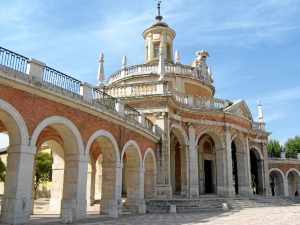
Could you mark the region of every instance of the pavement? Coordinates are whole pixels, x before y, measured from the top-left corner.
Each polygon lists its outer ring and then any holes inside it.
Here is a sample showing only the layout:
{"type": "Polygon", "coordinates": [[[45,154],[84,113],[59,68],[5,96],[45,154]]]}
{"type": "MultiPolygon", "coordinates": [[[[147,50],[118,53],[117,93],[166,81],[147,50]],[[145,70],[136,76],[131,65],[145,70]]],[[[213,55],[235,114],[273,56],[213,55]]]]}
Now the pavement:
{"type": "MultiPolygon", "coordinates": [[[[300,225],[300,205],[294,205],[292,206],[274,206],[268,207],[248,208],[240,210],[233,210],[226,212],[219,211],[213,212],[206,212],[179,214],[137,214],[123,215],[117,219],[113,219],[103,215],[98,215],[98,213],[93,212],[89,212],[86,218],[73,224],[77,225],[149,225],[225,225],[300,225]]],[[[41,225],[60,225],[58,216],[49,214],[45,215],[40,214],[32,216],[30,224],[41,225]]]]}

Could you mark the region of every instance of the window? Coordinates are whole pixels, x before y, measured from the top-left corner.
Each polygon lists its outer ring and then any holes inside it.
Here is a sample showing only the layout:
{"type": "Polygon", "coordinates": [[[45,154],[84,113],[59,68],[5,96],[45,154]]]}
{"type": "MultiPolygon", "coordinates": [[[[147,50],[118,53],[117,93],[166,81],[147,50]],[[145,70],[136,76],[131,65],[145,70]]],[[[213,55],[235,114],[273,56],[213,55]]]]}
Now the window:
{"type": "Polygon", "coordinates": [[[154,43],[154,52],[153,56],[154,58],[158,58],[159,57],[159,53],[160,45],[159,43],[154,43]]]}

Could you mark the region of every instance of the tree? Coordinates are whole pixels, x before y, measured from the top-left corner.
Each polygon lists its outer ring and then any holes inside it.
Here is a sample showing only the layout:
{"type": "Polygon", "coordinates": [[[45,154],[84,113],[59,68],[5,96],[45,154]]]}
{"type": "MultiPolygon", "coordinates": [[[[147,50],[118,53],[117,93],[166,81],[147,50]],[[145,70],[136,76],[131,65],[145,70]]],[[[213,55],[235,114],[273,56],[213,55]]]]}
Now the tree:
{"type": "Polygon", "coordinates": [[[38,152],[36,156],[36,164],[35,183],[34,185],[35,197],[36,200],[36,191],[40,184],[46,182],[51,181],[52,177],[52,165],[53,159],[51,154],[43,152],[38,152]]]}
{"type": "Polygon", "coordinates": [[[0,182],[5,182],[6,167],[4,163],[2,161],[0,157],[0,182]]]}
{"type": "Polygon", "coordinates": [[[270,140],[267,145],[268,156],[270,157],[274,157],[276,158],[280,157],[281,153],[283,150],[283,149],[278,140],[272,139],[274,140],[270,140]]]}
{"type": "Polygon", "coordinates": [[[300,136],[296,136],[293,138],[289,138],[285,144],[285,150],[287,158],[297,158],[297,153],[300,153],[300,136]]]}

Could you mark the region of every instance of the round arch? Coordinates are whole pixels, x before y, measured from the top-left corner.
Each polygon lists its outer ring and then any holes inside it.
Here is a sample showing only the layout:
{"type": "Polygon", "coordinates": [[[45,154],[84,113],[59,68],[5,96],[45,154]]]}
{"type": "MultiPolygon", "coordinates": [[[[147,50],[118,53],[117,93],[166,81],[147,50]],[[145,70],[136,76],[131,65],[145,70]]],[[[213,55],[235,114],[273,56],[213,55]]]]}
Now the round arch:
{"type": "Polygon", "coordinates": [[[99,130],[95,132],[90,136],[90,137],[87,143],[85,150],[85,156],[88,157],[89,157],[90,149],[91,146],[93,141],[99,137],[104,137],[108,139],[111,143],[115,152],[116,160],[118,162],[120,162],[120,155],[118,145],[113,135],[109,132],[105,130],[99,130]]]}
{"type": "Polygon", "coordinates": [[[156,170],[156,159],[155,154],[152,148],[149,148],[145,151],[143,159],[143,164],[142,164],[144,168],[145,166],[145,161],[148,154],[150,154],[152,156],[153,160],[153,162],[155,170],[156,170]]]}
{"type": "Polygon", "coordinates": [[[272,172],[276,171],[274,172],[279,172],[281,174],[283,181],[285,178],[284,173],[279,169],[277,168],[273,168],[269,170],[269,176],[272,172]]]}
{"type": "Polygon", "coordinates": [[[139,161],[139,166],[142,166],[142,157],[140,148],[136,141],[132,140],[128,140],[130,141],[127,141],[123,147],[121,154],[121,161],[123,164],[123,158],[125,157],[123,157],[125,153],[125,152],[130,146],[134,147],[131,149],[135,149],[138,155],[139,161]]]}
{"type": "Polygon", "coordinates": [[[236,134],[232,136],[231,142],[234,142],[235,143],[237,152],[242,152],[244,153],[246,149],[245,146],[246,146],[244,138],[243,137],[242,138],[240,134],[236,134]]]}
{"type": "Polygon", "coordinates": [[[196,141],[195,142],[197,145],[199,141],[202,136],[206,134],[212,137],[214,142],[215,142],[216,148],[217,149],[223,149],[225,145],[223,139],[222,139],[220,134],[215,130],[214,129],[210,129],[204,128],[203,130],[202,128],[196,137],[196,141]]]}
{"type": "MultiPolygon", "coordinates": [[[[41,122],[38,125],[35,129],[33,133],[31,138],[30,145],[31,147],[35,147],[37,143],[38,138],[40,134],[44,128],[50,125],[55,127],[58,128],[58,132],[63,138],[63,135],[66,139],[70,140],[72,138],[72,134],[74,139],[77,143],[78,148],[76,153],[80,155],[84,155],[84,151],[82,138],[80,133],[79,131],[72,121],[64,117],[58,116],[53,116],[45,119],[41,122]],[[59,132],[60,128],[64,129],[62,133],[59,132]]],[[[70,150],[73,147],[69,146],[70,150]]]]}
{"type": "Polygon", "coordinates": [[[20,113],[10,104],[5,101],[0,99],[0,116],[4,121],[3,121],[5,125],[8,130],[10,137],[10,145],[18,145],[16,144],[28,145],[29,143],[29,139],[28,130],[25,122],[20,113]],[[11,124],[8,127],[7,124],[11,124]],[[2,110],[5,112],[1,112],[2,110]]]}
{"type": "Polygon", "coordinates": [[[254,146],[250,146],[249,150],[250,148],[250,151],[253,151],[258,159],[261,160],[262,160],[264,159],[263,155],[259,149],[258,147],[254,146]]]}
{"type": "Polygon", "coordinates": [[[290,172],[295,172],[299,177],[300,179],[300,172],[295,168],[290,168],[286,173],[285,178],[287,179],[290,172]]]}
{"type": "Polygon", "coordinates": [[[272,195],[275,196],[285,196],[286,191],[285,188],[286,188],[284,184],[286,180],[284,174],[280,169],[276,168],[273,168],[269,170],[269,174],[271,181],[270,183],[271,187],[272,195]]]}
{"type": "Polygon", "coordinates": [[[185,131],[180,125],[176,124],[172,124],[170,128],[170,129],[177,137],[179,141],[179,142],[183,141],[184,143],[179,143],[182,145],[188,145],[189,139],[187,133],[185,131]]]}

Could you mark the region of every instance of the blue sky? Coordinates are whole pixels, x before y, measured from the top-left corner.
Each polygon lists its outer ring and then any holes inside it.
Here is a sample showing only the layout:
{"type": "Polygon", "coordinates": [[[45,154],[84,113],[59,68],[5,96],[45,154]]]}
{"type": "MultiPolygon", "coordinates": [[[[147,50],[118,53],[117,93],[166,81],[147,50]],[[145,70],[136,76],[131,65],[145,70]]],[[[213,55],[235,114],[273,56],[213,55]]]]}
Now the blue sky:
{"type": "MultiPolygon", "coordinates": [[[[163,0],[161,10],[165,22],[176,31],[175,48],[180,50],[182,63],[189,65],[194,58],[196,50],[207,49],[211,55],[207,62],[212,69],[217,98],[236,100],[243,98],[247,103],[254,117],[257,118],[257,99],[261,98],[263,105],[263,110],[268,131],[272,132],[271,138],[276,138],[283,144],[288,137],[300,135],[300,38],[300,0],[188,0],[163,0]]],[[[88,0],[84,1],[72,0],[9,0],[0,0],[0,46],[7,48],[25,56],[37,59],[58,70],[94,85],[97,84],[98,57],[102,51],[105,55],[105,73],[106,77],[121,67],[122,56],[126,54],[129,65],[144,63],[144,43],[141,32],[153,21],[156,14],[156,0],[88,0]]]]}

